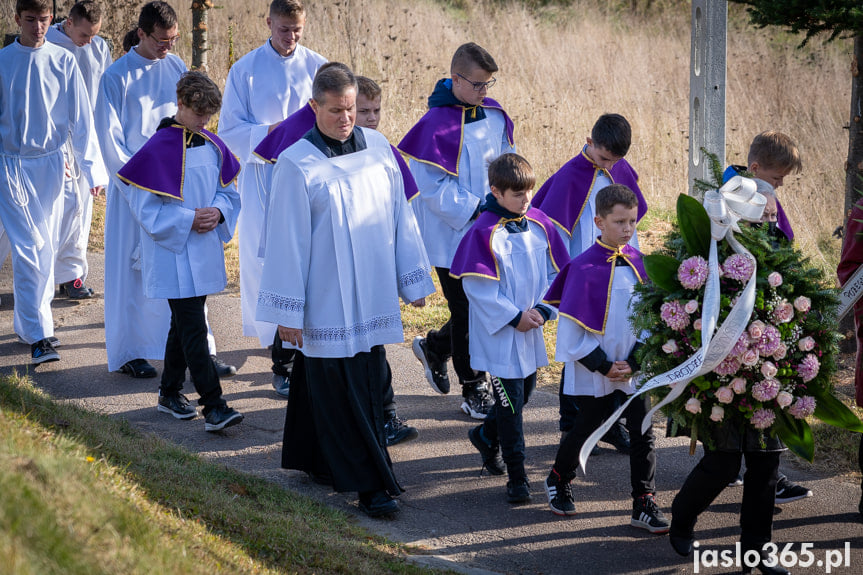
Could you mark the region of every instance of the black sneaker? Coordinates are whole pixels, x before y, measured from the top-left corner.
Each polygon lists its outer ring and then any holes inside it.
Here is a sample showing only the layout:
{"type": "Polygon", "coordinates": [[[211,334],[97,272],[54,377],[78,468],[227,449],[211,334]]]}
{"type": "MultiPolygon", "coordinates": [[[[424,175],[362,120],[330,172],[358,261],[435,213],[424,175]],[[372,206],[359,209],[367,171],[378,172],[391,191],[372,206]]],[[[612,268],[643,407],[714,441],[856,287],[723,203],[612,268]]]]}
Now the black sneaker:
{"type": "MultiPolygon", "coordinates": [[[[46,338],[51,344],[54,348],[58,348],[62,345],[61,341],[55,336],[51,336],[46,338]]],[[[23,338],[19,335],[17,340],[19,344],[30,345],[23,338]]]]}
{"type": "Polygon", "coordinates": [[[60,294],[64,294],[73,299],[87,299],[93,297],[94,293],[94,290],[84,285],[83,281],[80,277],[72,281],[60,284],[59,289],[60,294]]]}
{"type": "Polygon", "coordinates": [[[158,375],[156,369],[144,359],[139,358],[128,361],[120,368],[119,372],[129,375],[134,378],[153,378],[158,375]]]}
{"type": "Polygon", "coordinates": [[[561,516],[571,516],[576,514],[576,510],[570,481],[564,481],[554,468],[544,483],[544,484],[549,503],[549,507],[554,514],[561,516]]]}
{"type": "Polygon", "coordinates": [[[498,446],[492,446],[486,443],[482,438],[480,434],[482,425],[469,429],[468,434],[469,439],[472,444],[479,452],[482,458],[483,463],[480,472],[480,476],[483,469],[487,469],[491,475],[503,475],[507,470],[500,454],[498,446]]]}
{"type": "Polygon", "coordinates": [[[273,372],[273,386],[276,393],[280,396],[287,398],[289,397],[290,383],[290,378],[273,372]]]}
{"type": "Polygon", "coordinates": [[[653,494],[648,493],[635,498],[633,502],[633,509],[631,521],[632,526],[644,529],[655,534],[664,534],[668,532],[670,527],[669,522],[656,504],[653,494]]]}
{"type": "Polygon", "coordinates": [[[629,455],[631,451],[630,437],[628,431],[619,419],[608,431],[602,438],[602,441],[612,445],[618,452],[625,455],[629,455]]]}
{"type": "Polygon", "coordinates": [[[58,361],[60,357],[58,353],[54,348],[48,338],[45,338],[31,345],[31,363],[36,365],[48,362],[58,361]]]}
{"type": "Polygon", "coordinates": [[[359,493],[359,508],[370,517],[375,518],[394,514],[399,511],[398,503],[384,491],[379,491],[375,492],[359,493]]]}
{"type": "Polygon", "coordinates": [[[385,414],[386,418],[384,428],[387,446],[391,446],[402,442],[412,440],[418,437],[418,430],[414,427],[407,425],[407,421],[398,417],[394,411],[388,414],[385,414]]]}
{"type": "Polygon", "coordinates": [[[441,358],[435,353],[428,349],[426,338],[417,335],[413,340],[412,347],[414,354],[424,367],[426,379],[434,390],[438,393],[443,394],[448,394],[450,390],[450,384],[447,371],[446,358],[441,358]]]}
{"type": "Polygon", "coordinates": [[[530,501],[531,497],[529,485],[526,479],[523,478],[514,480],[508,481],[506,486],[507,490],[507,501],[513,504],[524,503],[530,501]]]}
{"type": "Polygon", "coordinates": [[[183,394],[170,395],[164,396],[160,393],[158,399],[157,408],[158,412],[167,413],[178,419],[185,420],[197,417],[197,411],[183,394]]]}
{"type": "Polygon", "coordinates": [[[473,389],[468,390],[461,406],[462,411],[473,419],[484,420],[494,405],[494,400],[489,391],[487,385],[484,383],[475,386],[473,389]]]}
{"type": "Polygon", "coordinates": [[[812,491],[800,485],[790,482],[785,475],[781,475],[777,483],[775,503],[782,504],[813,496],[812,491]]]}
{"type": "Polygon", "coordinates": [[[226,405],[221,405],[210,410],[205,417],[205,431],[211,432],[216,431],[238,424],[243,420],[244,416],[240,413],[226,405]]]}
{"type": "Polygon", "coordinates": [[[216,369],[217,374],[220,379],[224,379],[232,377],[237,374],[237,370],[235,366],[227,364],[222,361],[215,355],[211,355],[210,357],[214,364],[216,369]]]}

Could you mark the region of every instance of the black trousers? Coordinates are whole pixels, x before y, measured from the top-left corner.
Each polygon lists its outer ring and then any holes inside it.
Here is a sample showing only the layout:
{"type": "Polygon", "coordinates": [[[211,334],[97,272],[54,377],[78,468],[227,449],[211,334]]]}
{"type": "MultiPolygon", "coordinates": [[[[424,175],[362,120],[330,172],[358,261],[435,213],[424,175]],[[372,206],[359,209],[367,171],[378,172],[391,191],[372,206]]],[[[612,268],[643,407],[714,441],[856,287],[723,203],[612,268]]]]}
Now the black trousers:
{"type": "Polygon", "coordinates": [[[199,404],[204,406],[203,413],[208,413],[213,407],[225,405],[217,372],[209,353],[204,307],[207,296],[167,300],[172,313],[170,327],[166,343],[164,365],[160,388],[163,396],[180,393],[188,370],[193,384],[200,397],[199,404]]]}
{"type": "Polygon", "coordinates": [[[536,386],[536,372],[525,378],[508,379],[491,376],[492,390],[495,400],[495,405],[482,424],[482,433],[492,444],[499,443],[503,460],[507,464],[509,480],[526,479],[525,464],[525,445],[523,429],[523,410],[536,386]]]}
{"type": "MultiPolygon", "coordinates": [[[[295,361],[298,357],[297,351],[292,348],[284,348],[283,343],[276,330],[273,344],[271,348],[272,369],[273,373],[284,377],[291,378],[293,372],[295,361]]],[[[384,391],[383,406],[385,412],[396,410],[394,394],[394,390],[392,386],[392,375],[390,367],[387,361],[387,373],[384,391]]]]}
{"type": "Polygon", "coordinates": [[[438,330],[432,330],[427,334],[426,343],[430,350],[442,358],[452,357],[453,365],[460,383],[463,387],[463,395],[467,396],[470,389],[465,389],[465,382],[473,382],[485,378],[485,372],[475,370],[471,368],[468,342],[469,334],[469,303],[463,288],[461,279],[455,279],[449,275],[449,268],[435,267],[439,279],[443,294],[446,299],[450,313],[450,319],[438,330]]]}
{"type": "Polygon", "coordinates": [[[771,540],[776,487],[780,455],[779,451],[762,451],[730,452],[704,449],[706,453],[689,475],[672,504],[672,531],[679,536],[692,536],[698,516],[707,508],[729,483],[736,478],[740,470],[742,457],[746,461],[740,517],[741,543],[744,550],[761,549],[763,545],[771,540]]]}
{"type": "MultiPolygon", "coordinates": [[[[563,478],[570,480],[574,478],[578,464],[578,455],[587,438],[626,400],[626,394],[618,390],[604,397],[582,396],[569,396],[578,412],[571,430],[563,439],[557,453],[553,467],[563,478]]],[[[630,475],[633,498],[647,493],[655,494],[656,456],[654,446],[655,437],[651,426],[646,433],[641,433],[641,424],[651,405],[647,395],[643,394],[632,401],[623,414],[627,421],[626,426],[630,434],[631,448],[630,457],[630,475]]]]}

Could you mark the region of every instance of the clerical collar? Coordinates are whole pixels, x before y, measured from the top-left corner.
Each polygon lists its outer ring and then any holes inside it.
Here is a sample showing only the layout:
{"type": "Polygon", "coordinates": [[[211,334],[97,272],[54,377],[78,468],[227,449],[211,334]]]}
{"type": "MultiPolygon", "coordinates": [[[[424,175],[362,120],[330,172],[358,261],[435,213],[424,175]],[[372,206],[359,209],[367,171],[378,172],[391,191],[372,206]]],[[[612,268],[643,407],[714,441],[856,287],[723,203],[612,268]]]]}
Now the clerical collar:
{"type": "Polygon", "coordinates": [[[314,145],[325,155],[329,158],[331,158],[356,152],[363,150],[367,147],[365,138],[361,130],[354,128],[349,138],[342,142],[324,135],[315,124],[303,137],[314,145]]]}
{"type": "Polygon", "coordinates": [[[189,131],[178,122],[176,121],[174,117],[165,117],[160,122],[157,128],[157,132],[162,129],[174,126],[179,126],[189,133],[185,135],[185,146],[187,149],[206,145],[206,139],[199,133],[189,131]]]}

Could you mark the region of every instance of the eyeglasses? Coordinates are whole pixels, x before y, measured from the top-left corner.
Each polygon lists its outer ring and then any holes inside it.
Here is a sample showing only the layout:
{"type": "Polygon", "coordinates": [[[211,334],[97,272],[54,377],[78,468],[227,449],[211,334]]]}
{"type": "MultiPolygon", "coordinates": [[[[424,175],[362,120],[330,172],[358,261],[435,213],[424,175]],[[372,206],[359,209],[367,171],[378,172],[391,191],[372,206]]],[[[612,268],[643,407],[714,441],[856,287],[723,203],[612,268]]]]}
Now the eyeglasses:
{"type": "Polygon", "coordinates": [[[157,38],[151,34],[148,34],[149,37],[153,39],[157,46],[162,47],[171,47],[179,40],[180,36],[178,35],[168,39],[161,40],[157,38]]]}
{"type": "Polygon", "coordinates": [[[465,77],[459,73],[455,74],[467,82],[472,86],[473,90],[479,92],[484,88],[489,89],[496,83],[496,78],[492,77],[491,81],[483,82],[474,82],[465,77]]]}

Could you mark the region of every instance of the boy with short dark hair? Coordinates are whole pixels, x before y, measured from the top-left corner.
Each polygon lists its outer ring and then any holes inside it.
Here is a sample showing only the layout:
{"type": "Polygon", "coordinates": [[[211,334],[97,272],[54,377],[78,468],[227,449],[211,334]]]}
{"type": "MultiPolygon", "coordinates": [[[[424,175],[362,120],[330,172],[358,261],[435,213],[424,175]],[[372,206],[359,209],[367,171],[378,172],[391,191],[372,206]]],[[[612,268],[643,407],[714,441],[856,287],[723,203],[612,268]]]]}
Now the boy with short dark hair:
{"type": "Polygon", "coordinates": [[[171,312],[171,321],[165,348],[165,358],[157,409],[180,419],[192,419],[198,414],[181,392],[187,367],[203,408],[206,431],[216,431],[242,422],[243,415],[229,407],[224,400],[217,371],[208,349],[205,304],[207,295],[222,291],[227,284],[223,245],[231,240],[240,207],[235,181],[240,169],[238,161],[222,141],[204,128],[221,104],[221,95],[217,86],[202,72],[188,72],[177,83],[177,112],[173,118],[164,118],[155,134],[117,174],[129,187],[123,189],[134,217],[146,233],[142,235],[142,257],[145,296],[155,299],[167,299],[171,312]]]}
{"type": "Polygon", "coordinates": [[[522,411],[535,387],[537,369],[549,364],[541,327],[545,322],[556,318],[555,309],[540,302],[552,280],[569,259],[566,247],[554,230],[554,225],[542,212],[530,206],[535,177],[530,164],[518,154],[508,153],[500,156],[489,165],[488,176],[491,191],[486,197],[481,214],[462,240],[453,260],[449,274],[461,279],[470,304],[470,349],[471,367],[491,374],[494,406],[482,424],[470,430],[467,436],[482,456],[483,466],[496,476],[504,473],[504,462],[508,474],[507,498],[510,503],[521,503],[530,500],[530,491],[524,464],[525,454],[522,411]]]}
{"type": "MultiPolygon", "coordinates": [[[[546,213],[556,225],[563,241],[567,244],[571,258],[575,258],[594,244],[598,231],[594,222],[596,211],[595,205],[597,192],[603,188],[614,183],[624,184],[634,192],[638,200],[638,221],[647,213],[647,204],[638,186],[638,176],[634,169],[624,158],[631,147],[632,131],[629,122],[621,114],[602,114],[595,123],[580,154],[571,159],[545,182],[534,198],[534,206],[546,213]]],[[[630,441],[623,423],[617,422],[602,439],[622,453],[629,454],[630,441]]],[[[577,412],[570,398],[559,392],[560,404],[560,430],[564,435],[572,428],[577,412]]],[[[638,249],[637,232],[633,232],[630,242],[631,247],[638,249]]]]}
{"type": "Polygon", "coordinates": [[[479,207],[488,190],[487,165],[503,153],[514,152],[513,122],[498,103],[485,96],[496,81],[493,75],[499,68],[489,53],[475,43],[466,43],[457,49],[451,61],[450,77],[438,81],[428,101],[429,110],[400,142],[398,149],[410,158],[410,167],[419,189],[419,196],[412,202],[430,261],[438,277],[452,317],[442,327],[414,340],[413,351],[424,367],[427,380],[436,392],[446,394],[450,389],[446,360],[451,356],[462,390],[462,411],[474,419],[484,419],[494,404],[490,394],[485,373],[471,368],[468,339],[469,325],[469,303],[460,280],[448,274],[460,241],[479,214],[479,207]]]}
{"type": "MultiPolygon", "coordinates": [[[[601,234],[591,247],[570,262],[554,281],[544,301],[557,306],[561,317],[557,332],[556,360],[566,362],[562,380],[562,393],[571,398],[578,413],[572,429],[563,439],[545,484],[551,510],[558,515],[572,515],[576,513],[570,482],[575,478],[579,452],[586,440],[635,390],[632,375],[638,368],[635,352],[639,344],[629,324],[630,303],[634,286],[646,277],[640,252],[628,244],[635,232],[638,210],[638,197],[626,185],[614,184],[597,192],[595,223],[601,234]]],[[[666,533],[670,525],[654,502],[656,460],[652,427],[642,434],[641,423],[650,408],[649,396],[643,394],[632,401],[624,413],[631,440],[630,465],[633,505],[631,525],[656,533],[666,533]]]]}
{"type": "Polygon", "coordinates": [[[36,364],[60,360],[52,342],[56,343],[51,305],[54,296],[55,252],[63,207],[65,163],[64,150],[68,142],[89,191],[95,192],[108,181],[94,134],[93,115],[84,80],[73,55],[66,50],[45,40],[52,18],[52,3],[46,0],[16,0],[15,21],[20,28],[19,39],[0,51],[0,158],[4,176],[0,178],[0,220],[11,245],[14,293],[14,328],[20,339],[31,346],[31,363],[36,364]]]}

